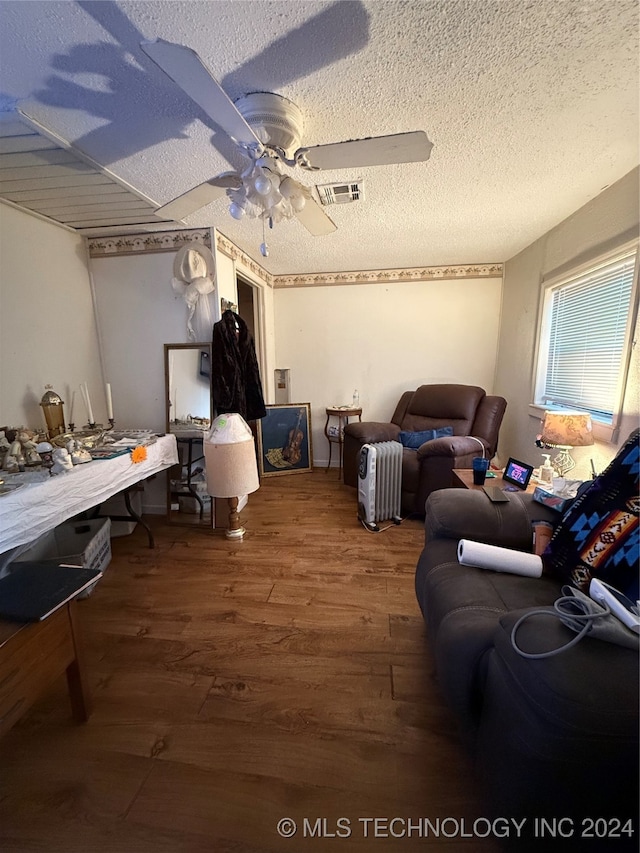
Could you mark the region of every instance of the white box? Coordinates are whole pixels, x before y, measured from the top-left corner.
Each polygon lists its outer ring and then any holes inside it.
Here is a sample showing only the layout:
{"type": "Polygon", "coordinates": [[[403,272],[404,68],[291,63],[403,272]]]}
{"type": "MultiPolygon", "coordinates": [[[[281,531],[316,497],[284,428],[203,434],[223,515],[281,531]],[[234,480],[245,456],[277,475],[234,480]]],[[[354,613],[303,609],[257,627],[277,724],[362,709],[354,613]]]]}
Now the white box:
{"type": "MultiPolygon", "coordinates": [[[[68,521],[44,534],[16,559],[13,563],[26,562],[50,562],[55,565],[65,564],[104,571],[111,560],[110,528],[112,523],[108,517],[84,521],[68,521]]],[[[84,598],[91,594],[96,584],[92,584],[79,598],[84,598]]]]}

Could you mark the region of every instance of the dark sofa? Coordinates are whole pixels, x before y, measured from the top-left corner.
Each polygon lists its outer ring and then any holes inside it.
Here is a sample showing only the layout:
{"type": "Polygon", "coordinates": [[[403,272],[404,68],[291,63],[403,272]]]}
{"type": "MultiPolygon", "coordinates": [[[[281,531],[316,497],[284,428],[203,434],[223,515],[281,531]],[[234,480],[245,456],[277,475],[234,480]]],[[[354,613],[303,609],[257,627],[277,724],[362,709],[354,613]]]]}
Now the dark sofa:
{"type": "MultiPolygon", "coordinates": [[[[638,651],[588,637],[556,656],[536,660],[520,657],[511,644],[511,629],[525,611],[540,607],[549,608],[561,594],[562,581],[550,575],[535,579],[459,565],[456,544],[463,538],[530,552],[534,519],[558,523],[559,516],[523,493],[510,494],[508,503],[494,504],[480,491],[449,489],[433,493],[426,502],[425,545],[416,569],[416,595],[425,620],[440,687],[458,719],[463,738],[473,755],[487,815],[527,819],[525,836],[517,841],[513,838],[504,846],[536,850],[557,844],[560,850],[626,851],[638,849],[638,651]],[[567,818],[562,827],[574,830],[567,838],[533,837],[536,817],[554,820],[567,818]],[[603,819],[599,826],[605,837],[584,838],[590,820],[603,819]],[[625,828],[616,838],[616,827],[625,828]]],[[[523,624],[517,642],[527,650],[542,651],[559,647],[576,635],[556,619],[536,616],[523,624]]]]}

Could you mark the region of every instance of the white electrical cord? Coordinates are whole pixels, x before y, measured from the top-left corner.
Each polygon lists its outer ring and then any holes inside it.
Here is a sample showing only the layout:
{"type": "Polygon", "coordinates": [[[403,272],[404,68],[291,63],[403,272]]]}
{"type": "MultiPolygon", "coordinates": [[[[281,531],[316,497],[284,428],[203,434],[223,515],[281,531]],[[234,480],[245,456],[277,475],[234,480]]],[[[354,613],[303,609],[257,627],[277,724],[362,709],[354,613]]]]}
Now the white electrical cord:
{"type": "Polygon", "coordinates": [[[536,609],[522,615],[514,625],[511,634],[511,642],[515,651],[523,657],[530,659],[540,659],[554,656],[577,644],[585,636],[591,631],[596,620],[612,615],[608,605],[604,601],[598,606],[591,602],[578,599],[571,594],[558,598],[554,603],[553,610],[536,609]],[[565,644],[555,649],[539,653],[530,653],[523,650],[516,644],[516,633],[524,621],[535,615],[557,618],[570,629],[576,632],[576,636],[565,644]]]}
{"type": "Polygon", "coordinates": [[[485,456],[485,451],[486,453],[485,447],[482,441],[476,437],[472,436],[466,436],[476,441],[481,445],[482,453],[482,457],[484,460],[485,456]]]}

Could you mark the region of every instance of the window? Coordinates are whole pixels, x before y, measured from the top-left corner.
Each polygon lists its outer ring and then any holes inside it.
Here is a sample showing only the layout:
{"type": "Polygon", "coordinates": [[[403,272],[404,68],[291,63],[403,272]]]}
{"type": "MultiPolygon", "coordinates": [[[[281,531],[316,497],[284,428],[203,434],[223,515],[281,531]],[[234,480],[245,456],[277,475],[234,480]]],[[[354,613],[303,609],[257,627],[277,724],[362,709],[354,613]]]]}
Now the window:
{"type": "Polygon", "coordinates": [[[535,403],[549,409],[564,408],[589,412],[595,421],[615,429],[624,391],[634,323],[634,316],[637,245],[583,269],[545,283],[536,377],[535,403]]]}

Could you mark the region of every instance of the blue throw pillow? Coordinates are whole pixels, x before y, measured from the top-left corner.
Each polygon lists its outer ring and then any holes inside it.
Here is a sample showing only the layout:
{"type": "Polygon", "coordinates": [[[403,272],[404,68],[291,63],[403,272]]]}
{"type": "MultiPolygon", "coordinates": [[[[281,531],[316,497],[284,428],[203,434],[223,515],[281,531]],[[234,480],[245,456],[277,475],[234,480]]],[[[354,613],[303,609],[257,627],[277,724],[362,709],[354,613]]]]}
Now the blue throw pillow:
{"type": "Polygon", "coordinates": [[[403,446],[412,449],[417,449],[426,442],[438,438],[453,435],[453,427],[444,427],[442,428],[415,432],[401,431],[398,436],[398,439],[403,446]]]}

